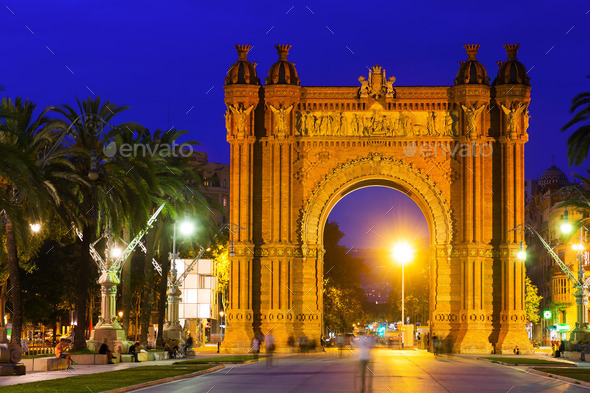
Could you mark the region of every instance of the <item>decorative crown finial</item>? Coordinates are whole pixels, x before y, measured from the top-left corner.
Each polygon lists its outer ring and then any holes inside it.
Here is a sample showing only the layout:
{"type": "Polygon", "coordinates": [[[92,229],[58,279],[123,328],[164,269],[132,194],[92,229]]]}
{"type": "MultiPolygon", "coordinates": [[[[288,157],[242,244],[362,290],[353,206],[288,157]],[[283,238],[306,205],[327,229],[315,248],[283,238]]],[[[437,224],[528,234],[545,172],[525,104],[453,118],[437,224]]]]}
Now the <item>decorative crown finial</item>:
{"type": "Polygon", "coordinates": [[[239,45],[235,45],[236,49],[237,49],[239,61],[247,61],[247,55],[252,46],[247,44],[237,44],[239,45]]]}
{"type": "Polygon", "coordinates": [[[279,57],[279,61],[287,61],[287,56],[291,47],[291,45],[287,44],[278,44],[280,45],[275,45],[275,47],[277,50],[279,57]]]}
{"type": "Polygon", "coordinates": [[[480,47],[480,45],[478,44],[467,44],[463,46],[466,50],[468,56],[468,60],[476,60],[476,56],[480,47]]]}
{"type": "Polygon", "coordinates": [[[520,46],[520,44],[514,43],[503,44],[508,56],[508,60],[516,60],[516,55],[520,46]]]}
{"type": "Polygon", "coordinates": [[[380,74],[382,71],[382,67],[379,65],[374,65],[372,68],[372,72],[378,74],[380,74]]]}

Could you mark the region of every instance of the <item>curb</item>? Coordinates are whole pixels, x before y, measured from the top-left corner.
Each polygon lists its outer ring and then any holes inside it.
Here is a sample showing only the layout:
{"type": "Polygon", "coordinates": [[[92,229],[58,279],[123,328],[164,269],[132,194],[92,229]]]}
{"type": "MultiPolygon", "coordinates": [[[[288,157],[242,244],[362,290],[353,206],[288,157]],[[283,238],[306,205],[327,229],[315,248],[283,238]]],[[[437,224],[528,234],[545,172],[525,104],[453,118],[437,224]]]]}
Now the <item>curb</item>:
{"type": "Polygon", "coordinates": [[[575,379],[558,375],[533,369],[528,372],[533,373],[534,373],[538,375],[560,380],[571,383],[575,385],[585,386],[586,387],[590,387],[590,383],[588,382],[582,381],[575,379]]]}
{"type": "Polygon", "coordinates": [[[561,364],[553,364],[545,363],[547,364],[539,363],[521,363],[523,364],[515,363],[509,363],[503,362],[499,360],[492,360],[481,358],[475,358],[478,360],[502,365],[507,366],[520,366],[543,367],[549,368],[574,367],[579,367],[574,363],[558,362],[561,364]]]}
{"type": "Polygon", "coordinates": [[[178,380],[183,379],[194,377],[200,375],[206,374],[225,368],[225,365],[220,365],[209,369],[203,370],[193,373],[180,375],[173,377],[166,378],[142,383],[125,387],[104,391],[101,393],[123,393],[142,388],[149,387],[170,382],[178,380]]]}

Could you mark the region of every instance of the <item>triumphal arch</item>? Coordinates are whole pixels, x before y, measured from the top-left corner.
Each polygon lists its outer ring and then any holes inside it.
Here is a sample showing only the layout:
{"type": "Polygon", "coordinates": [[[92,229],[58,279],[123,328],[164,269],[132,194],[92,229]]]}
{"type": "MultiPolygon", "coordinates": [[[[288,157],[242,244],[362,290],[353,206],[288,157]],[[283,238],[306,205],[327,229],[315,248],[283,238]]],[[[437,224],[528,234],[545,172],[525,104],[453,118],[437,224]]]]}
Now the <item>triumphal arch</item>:
{"type": "Polygon", "coordinates": [[[285,348],[289,336],[319,341],[322,334],[323,231],[329,212],[342,197],[358,188],[377,185],[391,187],[408,194],[421,208],[429,225],[431,240],[430,277],[430,323],[433,332],[451,342],[455,351],[463,353],[510,353],[517,344],[524,351],[531,349],[525,330],[524,287],[525,267],[516,256],[522,238],[513,228],[524,222],[524,145],[527,139],[530,86],[525,67],[516,59],[518,44],[506,44],[507,60],[500,61],[497,76],[491,84],[486,69],[476,58],[479,45],[465,45],[467,53],[452,86],[398,86],[382,67],[375,66],[362,76],[350,78],[352,86],[302,86],[295,65],[288,60],[289,45],[277,45],[278,61],[272,65],[262,85],[255,66],[248,58],[249,45],[237,45],[238,61],[228,70],[225,85],[227,139],[231,146],[231,176],[230,221],[242,227],[232,234],[231,285],[224,350],[229,352],[248,351],[252,337],[273,331],[278,349],[285,348]]]}

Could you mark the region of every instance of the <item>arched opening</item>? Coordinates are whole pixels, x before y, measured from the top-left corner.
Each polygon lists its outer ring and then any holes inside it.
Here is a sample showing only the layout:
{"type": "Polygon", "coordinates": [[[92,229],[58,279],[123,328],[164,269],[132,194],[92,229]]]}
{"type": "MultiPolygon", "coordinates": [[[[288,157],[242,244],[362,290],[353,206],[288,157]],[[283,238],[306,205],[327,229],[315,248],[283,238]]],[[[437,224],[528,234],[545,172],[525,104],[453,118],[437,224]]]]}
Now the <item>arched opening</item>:
{"type": "Polygon", "coordinates": [[[324,335],[331,338],[328,343],[335,344],[343,336],[367,332],[376,335],[383,344],[400,345],[402,337],[400,321],[402,317],[402,283],[403,279],[403,309],[409,336],[416,339],[418,330],[423,335],[428,331],[430,290],[430,256],[432,251],[429,225],[425,215],[417,203],[392,182],[382,180],[369,182],[360,182],[346,189],[331,208],[324,223],[322,241],[325,252],[323,260],[324,284],[324,335]],[[411,261],[405,264],[402,279],[402,264],[392,256],[391,248],[399,241],[411,245],[415,253],[411,261]]]}

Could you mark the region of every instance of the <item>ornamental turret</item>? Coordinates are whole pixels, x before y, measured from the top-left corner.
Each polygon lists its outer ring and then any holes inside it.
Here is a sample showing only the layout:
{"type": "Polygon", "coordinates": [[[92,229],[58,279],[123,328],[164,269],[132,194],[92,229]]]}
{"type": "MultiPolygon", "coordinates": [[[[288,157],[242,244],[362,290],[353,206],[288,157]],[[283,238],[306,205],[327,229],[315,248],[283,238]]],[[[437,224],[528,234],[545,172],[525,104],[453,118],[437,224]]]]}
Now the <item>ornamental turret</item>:
{"type": "Polygon", "coordinates": [[[291,45],[285,44],[275,45],[280,59],[270,67],[268,76],[265,80],[267,85],[276,84],[299,85],[300,83],[294,63],[289,62],[287,58],[291,45]]]}
{"type": "Polygon", "coordinates": [[[478,50],[480,46],[479,44],[467,44],[463,46],[466,50],[468,57],[466,61],[460,62],[460,68],[455,79],[455,85],[472,84],[483,84],[488,85],[490,80],[488,76],[485,68],[476,58],[478,50]]]}
{"type": "Polygon", "coordinates": [[[257,63],[253,63],[247,60],[247,55],[252,46],[245,44],[235,45],[238,53],[238,61],[231,66],[227,73],[225,80],[225,85],[242,84],[260,85],[260,81],[257,76],[256,69],[257,63]]]}
{"type": "Polygon", "coordinates": [[[516,57],[520,44],[505,44],[504,47],[506,50],[508,57],[506,61],[499,61],[498,64],[499,68],[497,76],[493,83],[494,85],[511,84],[516,84],[529,85],[530,78],[527,75],[527,71],[524,65],[518,61],[516,57]]]}

